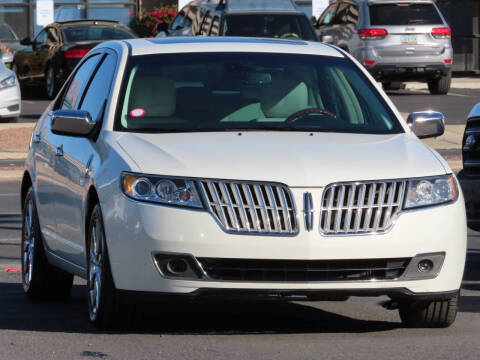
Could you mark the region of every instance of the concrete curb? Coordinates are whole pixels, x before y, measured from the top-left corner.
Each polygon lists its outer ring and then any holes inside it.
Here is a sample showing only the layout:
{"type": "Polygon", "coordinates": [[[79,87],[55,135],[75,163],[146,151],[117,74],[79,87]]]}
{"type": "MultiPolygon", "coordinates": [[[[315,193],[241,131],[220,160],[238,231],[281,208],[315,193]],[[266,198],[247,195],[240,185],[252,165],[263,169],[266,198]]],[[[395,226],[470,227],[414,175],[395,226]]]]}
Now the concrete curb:
{"type": "MultiPolygon", "coordinates": [[[[480,89],[480,79],[472,78],[452,78],[451,88],[452,90],[457,89],[480,89]]],[[[424,90],[428,91],[428,86],[426,83],[412,82],[408,82],[406,85],[406,89],[411,90],[424,90]]]]}

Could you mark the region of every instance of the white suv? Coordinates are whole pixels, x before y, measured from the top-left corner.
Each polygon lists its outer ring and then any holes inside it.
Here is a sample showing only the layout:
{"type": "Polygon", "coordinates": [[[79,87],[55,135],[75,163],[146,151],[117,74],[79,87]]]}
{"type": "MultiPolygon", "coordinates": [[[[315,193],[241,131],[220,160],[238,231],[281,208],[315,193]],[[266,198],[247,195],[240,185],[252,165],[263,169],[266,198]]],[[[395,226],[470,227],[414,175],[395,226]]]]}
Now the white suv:
{"type": "Polygon", "coordinates": [[[111,326],[130,317],[130,292],[195,297],[216,294],[265,295],[278,298],[301,295],[310,300],[387,295],[407,326],[448,326],[454,321],[466,254],[466,222],[463,198],[454,175],[444,160],[416,138],[442,135],[445,120],[439,113],[413,113],[406,123],[363,67],[345,53],[328,45],[300,41],[230,38],[169,38],[106,42],[91,50],[78,66],[58,96],[45,111],[34,130],[21,188],[23,205],[22,270],[25,293],[30,299],[68,297],[74,274],[87,279],[89,316],[97,326],[111,326]]]}

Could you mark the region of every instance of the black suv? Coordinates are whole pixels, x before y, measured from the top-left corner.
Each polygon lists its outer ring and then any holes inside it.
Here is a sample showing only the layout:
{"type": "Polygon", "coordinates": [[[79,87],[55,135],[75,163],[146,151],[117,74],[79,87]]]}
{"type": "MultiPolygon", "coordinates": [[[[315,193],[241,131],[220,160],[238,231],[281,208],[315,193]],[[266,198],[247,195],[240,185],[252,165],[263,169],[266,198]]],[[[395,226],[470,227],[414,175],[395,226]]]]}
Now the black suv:
{"type": "Polygon", "coordinates": [[[196,0],[183,7],[169,26],[164,23],[159,24],[157,28],[158,36],[194,36],[198,35],[211,36],[237,36],[294,39],[300,39],[312,41],[318,40],[310,22],[304,13],[297,9],[294,3],[290,0],[259,0],[255,1],[235,0],[222,0],[218,1],[196,0]]]}
{"type": "Polygon", "coordinates": [[[468,226],[475,231],[480,231],[480,104],[477,104],[472,110],[467,119],[466,126],[463,137],[462,146],[463,170],[458,173],[457,177],[462,187],[465,199],[467,214],[468,226]]]}

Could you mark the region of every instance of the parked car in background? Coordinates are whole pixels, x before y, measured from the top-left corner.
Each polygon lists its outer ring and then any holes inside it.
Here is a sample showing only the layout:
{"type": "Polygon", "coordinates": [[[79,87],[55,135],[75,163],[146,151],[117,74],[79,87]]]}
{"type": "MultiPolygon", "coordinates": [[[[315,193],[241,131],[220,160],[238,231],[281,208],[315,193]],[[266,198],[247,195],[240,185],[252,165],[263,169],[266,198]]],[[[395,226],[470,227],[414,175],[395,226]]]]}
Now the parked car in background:
{"type": "Polygon", "coordinates": [[[450,88],[453,51],[451,40],[451,30],[433,0],[407,0],[403,1],[381,0],[338,0],[331,4],[322,14],[314,26],[321,41],[332,43],[349,52],[362,63],[377,80],[382,82],[384,89],[389,90],[399,89],[404,81],[418,81],[427,82],[431,94],[447,94],[450,88]]]}
{"type": "Polygon", "coordinates": [[[228,0],[213,1],[205,0],[196,0],[183,7],[170,25],[159,23],[157,29],[159,33],[156,37],[171,36],[194,36],[198,35],[211,36],[233,36],[254,37],[300,39],[313,41],[317,40],[314,29],[305,14],[296,8],[295,4],[290,0],[262,0],[258,1],[228,0]]]}
{"type": "Polygon", "coordinates": [[[463,169],[457,174],[464,193],[467,213],[468,226],[475,231],[480,231],[480,102],[471,111],[467,119],[462,144],[462,153],[463,169]]]}
{"type": "Polygon", "coordinates": [[[17,50],[21,48],[20,41],[19,37],[17,35],[13,29],[9,24],[5,23],[1,23],[0,26],[0,45],[3,45],[10,49],[11,52],[13,53],[17,50]]]}
{"type": "Polygon", "coordinates": [[[0,61],[0,119],[10,121],[16,121],[20,114],[21,110],[21,93],[19,83],[15,73],[9,69],[7,69],[4,63],[0,61]]]}
{"type": "Polygon", "coordinates": [[[80,20],[53,23],[47,26],[32,40],[28,38],[22,40],[21,44],[27,46],[15,53],[13,63],[13,67],[22,85],[40,85],[44,90],[48,98],[53,99],[60,88],[79,61],[86,55],[91,48],[104,41],[108,40],[136,38],[136,36],[128,27],[116,21],[98,20],[80,20]]]}
{"type": "Polygon", "coordinates": [[[21,187],[23,222],[21,249],[23,289],[30,299],[68,298],[74,274],[87,280],[87,301],[90,320],[98,327],[121,326],[135,315],[132,299],[154,293],[157,297],[184,296],[192,299],[220,295],[267,296],[271,299],[345,300],[350,296],[390,296],[406,327],[445,327],[454,323],[466,254],[467,231],[463,196],[447,163],[418,139],[442,135],[445,121],[440,113],[411,113],[406,123],[390,101],[351,56],[332,46],[302,41],[244,38],[189,38],[141,39],[110,42],[97,46],[83,60],[35,125],[21,187]]]}

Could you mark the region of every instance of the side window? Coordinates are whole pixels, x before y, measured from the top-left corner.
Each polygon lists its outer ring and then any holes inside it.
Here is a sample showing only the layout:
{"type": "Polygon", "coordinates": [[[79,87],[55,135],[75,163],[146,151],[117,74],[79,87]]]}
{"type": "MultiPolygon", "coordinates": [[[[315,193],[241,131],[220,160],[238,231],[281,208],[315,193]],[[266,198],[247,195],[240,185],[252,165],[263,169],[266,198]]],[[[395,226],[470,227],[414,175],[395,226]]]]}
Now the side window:
{"type": "Polygon", "coordinates": [[[348,22],[346,23],[352,24],[356,26],[359,25],[359,21],[360,15],[358,7],[355,5],[351,4],[349,7],[346,21],[348,22]]]}
{"type": "Polygon", "coordinates": [[[47,29],[44,29],[39,33],[35,39],[35,43],[37,46],[42,44],[45,43],[48,37],[47,29]]]}
{"type": "Polygon", "coordinates": [[[331,25],[333,22],[335,15],[337,7],[337,4],[332,4],[327,8],[321,16],[318,23],[319,23],[320,26],[324,26],[331,25]]]}
{"type": "Polygon", "coordinates": [[[93,120],[97,121],[101,121],[105,100],[108,98],[111,84],[116,66],[116,58],[111,55],[107,55],[96,72],[83,98],[80,108],[81,110],[85,110],[89,112],[93,120]]]}
{"type": "Polygon", "coordinates": [[[209,36],[218,36],[219,34],[220,23],[220,19],[219,16],[215,16],[212,22],[209,33],[209,36]]]}
{"type": "Polygon", "coordinates": [[[193,14],[192,21],[192,35],[196,35],[200,33],[200,27],[201,27],[205,12],[203,8],[197,7],[192,7],[192,16],[193,14]]]}
{"type": "Polygon", "coordinates": [[[100,57],[99,55],[95,55],[88,58],[80,67],[74,76],[67,89],[65,95],[59,108],[62,109],[74,109],[77,107],[80,97],[84,90],[89,80],[95,69],[100,57]]]}
{"type": "Polygon", "coordinates": [[[200,34],[201,35],[207,36],[209,33],[210,28],[212,23],[212,18],[209,12],[205,17],[202,23],[200,34]]]}
{"type": "Polygon", "coordinates": [[[349,5],[348,3],[340,3],[337,10],[334,23],[337,24],[346,24],[347,22],[347,17],[348,13],[349,5]]]}
{"type": "Polygon", "coordinates": [[[183,28],[184,28],[185,19],[185,15],[188,9],[185,9],[178,13],[178,14],[173,21],[170,27],[171,30],[179,30],[183,28]]]}

